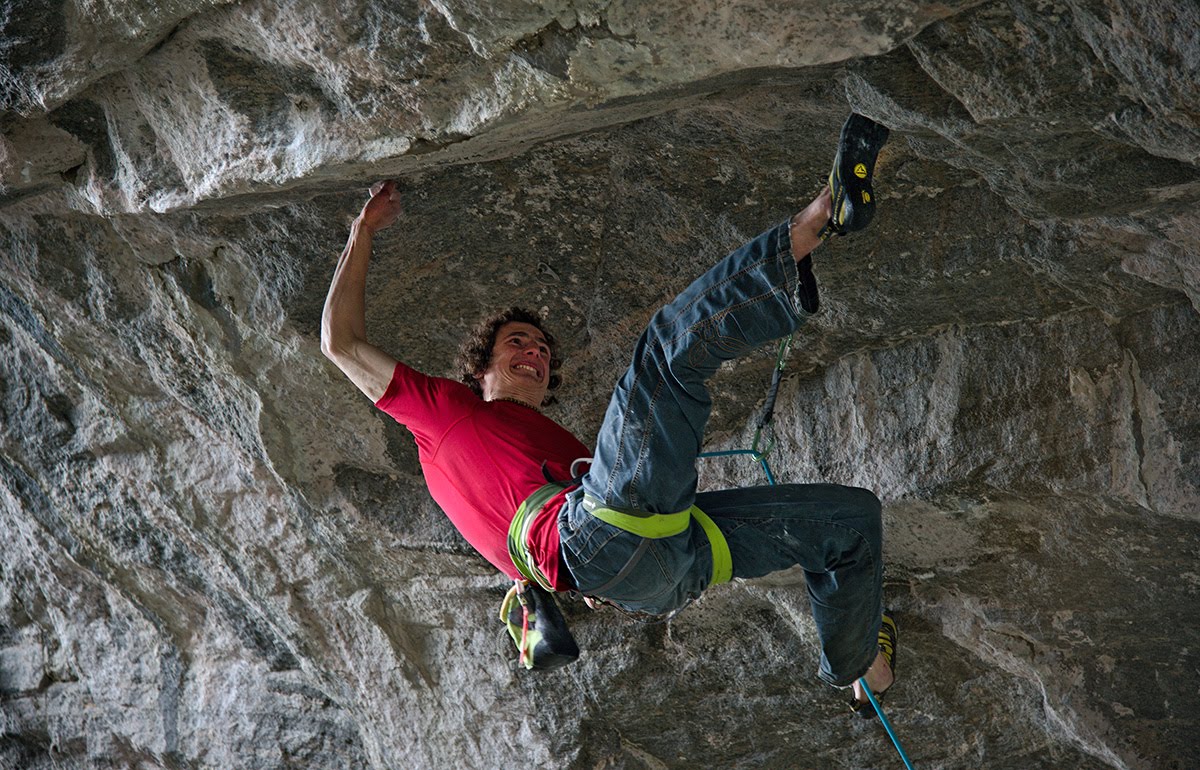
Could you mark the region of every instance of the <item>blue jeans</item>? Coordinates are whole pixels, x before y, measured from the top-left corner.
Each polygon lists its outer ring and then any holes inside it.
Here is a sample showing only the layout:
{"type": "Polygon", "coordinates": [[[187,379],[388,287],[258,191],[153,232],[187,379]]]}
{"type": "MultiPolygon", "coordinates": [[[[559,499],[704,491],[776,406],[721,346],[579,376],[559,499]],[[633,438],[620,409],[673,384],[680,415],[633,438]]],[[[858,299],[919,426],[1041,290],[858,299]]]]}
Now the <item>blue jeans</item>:
{"type": "Polygon", "coordinates": [[[875,658],[881,610],[882,555],[879,499],[867,490],[828,484],[769,486],[697,493],[696,463],[712,403],[705,383],[721,364],[800,327],[807,314],[796,299],[799,278],[785,221],[728,255],[653,316],[635,349],[632,362],[615,389],[597,439],[594,461],[580,488],[571,493],[559,516],[562,558],[581,593],[606,599],[626,609],[662,614],[686,605],[710,584],[713,552],[701,525],[693,519],[689,530],[657,540],[637,536],[590,515],[583,507],[584,492],[613,508],[672,514],[697,504],[723,531],[732,554],[734,577],[752,578],[799,564],[805,571],[808,591],[822,649],[819,677],[841,687],[862,676],[875,658]]]}

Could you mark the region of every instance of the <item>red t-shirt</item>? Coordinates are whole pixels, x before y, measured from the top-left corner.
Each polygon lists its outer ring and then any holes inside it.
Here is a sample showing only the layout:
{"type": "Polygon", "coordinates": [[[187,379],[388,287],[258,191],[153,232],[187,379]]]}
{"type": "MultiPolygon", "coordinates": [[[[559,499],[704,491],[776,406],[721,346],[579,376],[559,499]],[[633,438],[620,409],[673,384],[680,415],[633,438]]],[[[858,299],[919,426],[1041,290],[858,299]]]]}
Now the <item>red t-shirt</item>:
{"type": "MultiPolygon", "coordinates": [[[[541,469],[543,461],[555,479],[569,479],[572,460],[589,455],[588,449],[563,427],[532,409],[510,401],[482,401],[467,385],[447,379],[427,376],[399,362],[387,389],[375,405],[413,432],[429,493],[471,545],[502,572],[515,580],[519,575],[508,554],[507,541],[509,526],[519,504],[546,482],[541,469]]],[[[566,495],[560,492],[546,504],[532,526],[529,537],[530,554],[541,571],[559,591],[573,588],[568,571],[560,569],[557,516],[566,495]]]]}

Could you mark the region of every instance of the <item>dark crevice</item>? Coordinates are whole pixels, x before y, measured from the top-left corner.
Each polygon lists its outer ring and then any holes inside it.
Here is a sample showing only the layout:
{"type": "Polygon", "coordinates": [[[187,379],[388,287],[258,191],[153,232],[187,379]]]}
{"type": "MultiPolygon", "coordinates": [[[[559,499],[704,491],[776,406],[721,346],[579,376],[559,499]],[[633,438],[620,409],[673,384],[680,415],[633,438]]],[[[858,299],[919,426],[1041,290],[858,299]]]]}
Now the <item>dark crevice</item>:
{"type": "Polygon", "coordinates": [[[1132,390],[1130,402],[1131,410],[1131,427],[1135,450],[1137,457],[1137,475],[1146,499],[1147,506],[1154,509],[1150,491],[1150,485],[1145,475],[1146,457],[1145,443],[1146,439],[1144,426],[1139,403],[1142,395],[1142,385],[1140,380],[1138,363],[1131,353],[1126,353],[1130,356],[1129,373],[1132,390]]]}
{"type": "Polygon", "coordinates": [[[62,180],[72,185],[77,185],[80,180],[80,173],[84,167],[84,163],[80,163],[64,170],[60,171],[59,174],[62,180]]]}
{"type": "Polygon", "coordinates": [[[178,23],[149,49],[146,53],[143,58],[154,55],[172,40],[173,40],[182,28],[186,20],[178,23]]]}
{"type": "Polygon", "coordinates": [[[447,138],[440,140],[435,140],[423,138],[417,138],[413,140],[406,154],[412,156],[428,154],[441,151],[461,142],[469,140],[472,136],[458,133],[449,135],[447,138]]]}

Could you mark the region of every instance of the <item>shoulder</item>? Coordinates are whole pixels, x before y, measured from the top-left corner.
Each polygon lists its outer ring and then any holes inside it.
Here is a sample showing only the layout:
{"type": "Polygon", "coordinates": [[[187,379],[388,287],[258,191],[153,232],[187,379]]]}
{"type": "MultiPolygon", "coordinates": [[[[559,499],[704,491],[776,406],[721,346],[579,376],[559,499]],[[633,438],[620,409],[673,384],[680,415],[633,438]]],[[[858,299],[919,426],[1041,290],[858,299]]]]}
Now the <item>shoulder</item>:
{"type": "Polygon", "coordinates": [[[478,396],[465,384],[448,378],[427,375],[401,362],[397,362],[388,386],[375,405],[403,422],[415,413],[427,413],[444,410],[452,404],[456,413],[482,403],[478,396]]]}

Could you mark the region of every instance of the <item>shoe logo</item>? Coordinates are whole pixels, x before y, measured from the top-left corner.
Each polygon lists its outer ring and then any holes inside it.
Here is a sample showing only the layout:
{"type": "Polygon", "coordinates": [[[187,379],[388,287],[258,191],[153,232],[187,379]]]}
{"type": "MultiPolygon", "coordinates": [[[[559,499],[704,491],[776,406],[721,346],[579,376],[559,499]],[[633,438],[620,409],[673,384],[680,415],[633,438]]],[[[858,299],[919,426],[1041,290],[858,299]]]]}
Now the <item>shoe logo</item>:
{"type": "Polygon", "coordinates": [[[863,203],[868,203],[872,200],[869,192],[864,190],[862,193],[862,197],[863,203]]]}
{"type": "Polygon", "coordinates": [[[854,174],[859,178],[864,180],[867,176],[867,169],[864,163],[859,163],[854,166],[854,174]]]}

